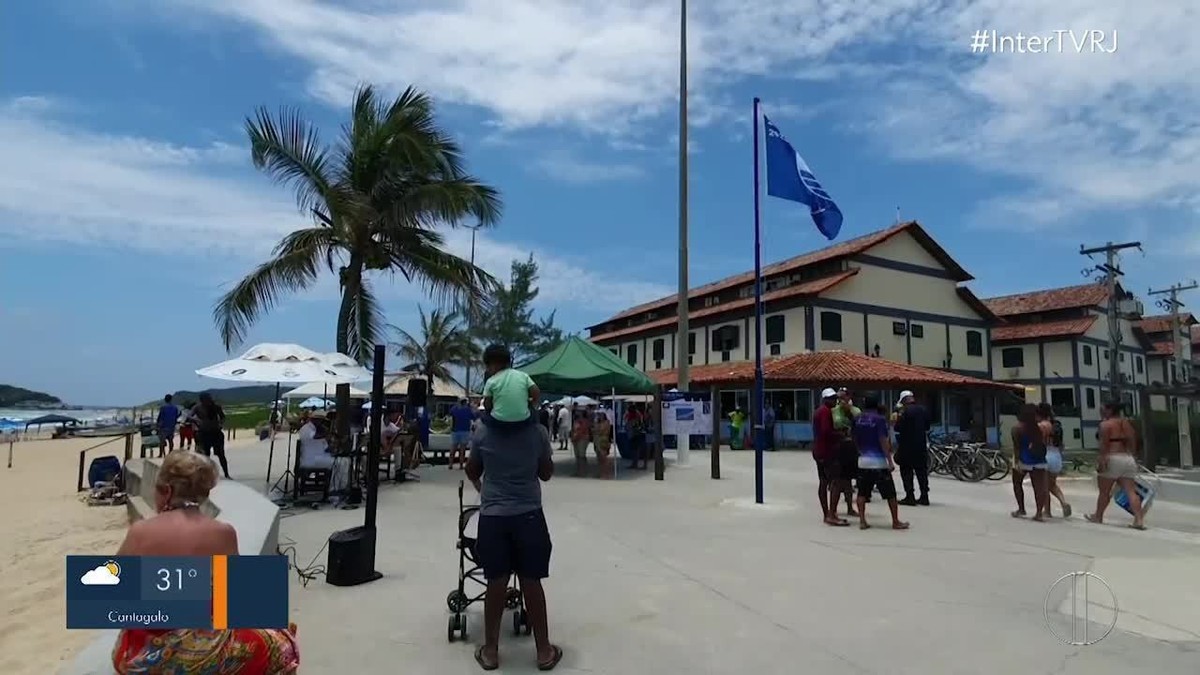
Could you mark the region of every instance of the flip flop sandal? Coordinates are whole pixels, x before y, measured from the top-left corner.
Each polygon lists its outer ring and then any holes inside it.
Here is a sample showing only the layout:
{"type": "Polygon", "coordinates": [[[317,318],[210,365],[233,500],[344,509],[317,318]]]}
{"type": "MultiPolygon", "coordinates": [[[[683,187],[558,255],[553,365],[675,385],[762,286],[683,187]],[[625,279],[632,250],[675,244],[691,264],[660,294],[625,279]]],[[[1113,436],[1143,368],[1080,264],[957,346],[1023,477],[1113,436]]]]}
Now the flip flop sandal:
{"type": "Polygon", "coordinates": [[[906,522],[902,522],[898,523],[894,523],[892,526],[892,530],[906,530],[910,528],[910,524],[906,522]]]}
{"type": "Polygon", "coordinates": [[[1010,514],[1013,518],[1024,518],[1028,515],[1024,512],[1019,511],[1015,511],[1010,514]]]}
{"type": "Polygon", "coordinates": [[[1133,529],[1143,531],[1147,529],[1145,525],[1141,525],[1133,524],[1132,523],[1127,526],[1131,529],[1133,529]]]}
{"type": "Polygon", "coordinates": [[[860,530],[864,530],[869,529],[872,527],[869,523],[864,522],[859,524],[860,530]]]}
{"type": "Polygon", "coordinates": [[[480,645],[475,652],[475,659],[478,664],[483,670],[488,671],[496,670],[500,667],[498,661],[489,664],[485,659],[484,654],[484,646],[480,645]]]}
{"type": "Polygon", "coordinates": [[[1072,508],[1070,504],[1064,504],[1062,508],[1063,512],[1063,518],[1070,518],[1072,514],[1072,508]]]}
{"type": "Polygon", "coordinates": [[[1094,514],[1085,514],[1085,518],[1087,522],[1097,524],[1103,524],[1103,521],[1096,518],[1094,514]]]}
{"type": "Polygon", "coordinates": [[[538,662],[537,667],[538,671],[549,671],[554,669],[562,659],[563,655],[562,649],[556,645],[550,645],[553,651],[553,655],[549,661],[542,662],[538,662]]]}
{"type": "Polygon", "coordinates": [[[845,527],[849,526],[850,522],[844,519],[839,518],[837,519],[829,520],[825,521],[827,525],[835,527],[845,527]]]}

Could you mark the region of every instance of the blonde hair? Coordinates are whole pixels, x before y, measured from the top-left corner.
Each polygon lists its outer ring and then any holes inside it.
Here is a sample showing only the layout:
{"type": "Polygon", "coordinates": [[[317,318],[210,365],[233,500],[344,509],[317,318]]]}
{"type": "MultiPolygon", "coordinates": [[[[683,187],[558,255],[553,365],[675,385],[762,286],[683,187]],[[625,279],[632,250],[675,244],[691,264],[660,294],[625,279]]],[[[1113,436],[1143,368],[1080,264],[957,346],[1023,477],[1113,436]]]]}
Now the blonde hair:
{"type": "Polygon", "coordinates": [[[216,467],[211,459],[198,453],[187,451],[170,452],[162,463],[156,478],[156,484],[160,487],[171,487],[171,505],[177,505],[186,502],[200,503],[207,499],[218,478],[216,467]]]}

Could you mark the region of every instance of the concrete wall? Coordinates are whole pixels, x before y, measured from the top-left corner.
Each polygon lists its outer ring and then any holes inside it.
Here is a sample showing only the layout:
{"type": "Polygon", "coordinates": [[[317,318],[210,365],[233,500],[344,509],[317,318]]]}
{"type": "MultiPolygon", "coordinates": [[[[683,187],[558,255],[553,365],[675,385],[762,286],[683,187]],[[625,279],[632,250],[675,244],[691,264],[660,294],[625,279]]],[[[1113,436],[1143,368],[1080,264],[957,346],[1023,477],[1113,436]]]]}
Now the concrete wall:
{"type": "MultiPolygon", "coordinates": [[[[238,533],[239,555],[275,555],[278,551],[279,508],[262,494],[236,481],[221,480],[201,508],[207,514],[234,527],[238,533]]],[[[126,489],[129,499],[127,506],[131,523],[154,515],[154,484],[162,460],[157,458],[131,459],[125,466],[126,489]]],[[[75,659],[61,670],[62,675],[112,675],[111,655],[118,631],[102,631],[101,635],[77,655],[75,659]]]]}

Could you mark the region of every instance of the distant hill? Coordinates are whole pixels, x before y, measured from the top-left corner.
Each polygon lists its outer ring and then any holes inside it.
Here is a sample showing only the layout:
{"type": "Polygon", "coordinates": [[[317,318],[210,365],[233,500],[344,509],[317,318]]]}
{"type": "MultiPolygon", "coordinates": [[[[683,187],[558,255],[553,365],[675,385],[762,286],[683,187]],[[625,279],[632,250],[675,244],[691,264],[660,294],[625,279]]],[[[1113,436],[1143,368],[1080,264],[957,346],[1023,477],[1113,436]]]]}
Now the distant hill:
{"type": "Polygon", "coordinates": [[[55,407],[62,406],[63,402],[57,397],[44,393],[10,385],[0,384],[0,407],[55,407]]]}
{"type": "MultiPolygon", "coordinates": [[[[275,393],[275,385],[255,385],[224,388],[214,388],[203,390],[211,393],[216,401],[224,406],[233,405],[256,404],[266,405],[270,403],[275,393]]],[[[173,393],[174,401],[180,404],[197,401],[201,391],[181,390],[173,393]]],[[[144,404],[148,407],[155,406],[162,402],[160,398],[144,404]]],[[[280,392],[286,392],[285,388],[280,392]]]]}

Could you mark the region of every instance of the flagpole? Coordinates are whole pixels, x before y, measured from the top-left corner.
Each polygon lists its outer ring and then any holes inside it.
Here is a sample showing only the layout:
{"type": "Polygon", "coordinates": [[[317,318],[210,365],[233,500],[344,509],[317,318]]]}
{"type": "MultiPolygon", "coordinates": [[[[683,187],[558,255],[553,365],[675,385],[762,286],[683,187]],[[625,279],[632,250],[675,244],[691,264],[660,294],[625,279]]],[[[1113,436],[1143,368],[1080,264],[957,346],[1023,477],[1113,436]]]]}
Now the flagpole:
{"type": "MultiPolygon", "coordinates": [[[[680,392],[688,392],[690,385],[688,357],[689,335],[688,227],[688,142],[687,29],[687,0],[680,0],[680,44],[679,161],[678,286],[677,311],[676,386],[680,392]]],[[[676,439],[677,466],[683,467],[689,465],[690,437],[686,434],[677,434],[676,439]]],[[[659,469],[656,462],[656,479],[660,478],[659,469]]],[[[714,439],[715,444],[721,439],[714,439]]]]}
{"type": "Polygon", "coordinates": [[[757,504],[764,504],[764,452],[765,448],[764,401],[764,382],[762,348],[763,343],[762,328],[763,321],[760,204],[759,109],[761,100],[755,96],[753,100],[753,136],[754,148],[753,152],[754,210],[754,259],[755,281],[754,287],[755,299],[754,329],[755,343],[755,391],[754,404],[756,408],[753,422],[755,457],[755,498],[757,504]]]}

